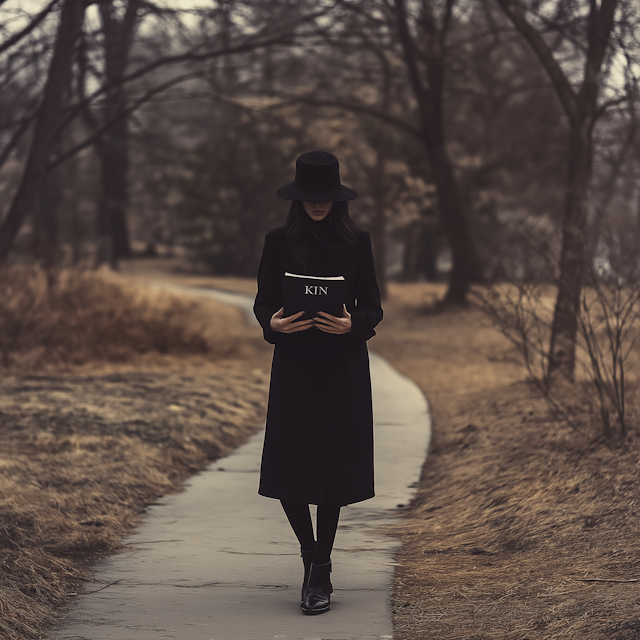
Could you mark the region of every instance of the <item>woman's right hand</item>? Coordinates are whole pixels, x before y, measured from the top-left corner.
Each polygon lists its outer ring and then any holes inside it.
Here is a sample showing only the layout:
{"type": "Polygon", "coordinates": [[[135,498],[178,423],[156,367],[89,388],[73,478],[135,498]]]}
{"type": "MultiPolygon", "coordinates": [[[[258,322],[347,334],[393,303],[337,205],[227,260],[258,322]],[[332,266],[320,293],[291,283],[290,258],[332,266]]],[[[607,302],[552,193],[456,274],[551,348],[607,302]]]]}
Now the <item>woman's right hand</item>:
{"type": "Polygon", "coordinates": [[[270,327],[275,331],[283,333],[292,333],[306,330],[312,327],[314,322],[314,318],[295,322],[306,312],[302,311],[287,317],[283,318],[283,308],[282,308],[272,316],[270,322],[270,327]]]}

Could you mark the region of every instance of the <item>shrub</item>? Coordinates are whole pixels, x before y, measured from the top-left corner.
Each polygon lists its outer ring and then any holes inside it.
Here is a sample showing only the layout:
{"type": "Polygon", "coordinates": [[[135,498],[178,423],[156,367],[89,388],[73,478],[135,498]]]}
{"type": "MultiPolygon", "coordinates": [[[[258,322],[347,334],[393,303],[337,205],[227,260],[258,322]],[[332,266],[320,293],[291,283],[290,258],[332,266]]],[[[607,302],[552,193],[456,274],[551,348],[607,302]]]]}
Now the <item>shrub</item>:
{"type": "Polygon", "coordinates": [[[52,274],[36,267],[12,266],[0,270],[0,367],[15,367],[31,369],[47,365],[77,365],[92,361],[127,362],[142,354],[152,353],[181,355],[202,354],[215,358],[232,355],[237,348],[237,339],[223,330],[228,323],[214,316],[207,318],[207,326],[197,326],[193,319],[198,317],[198,301],[191,302],[165,292],[140,289],[109,274],[91,272],[65,271],[52,274]],[[211,330],[217,321],[219,331],[211,330]]]}

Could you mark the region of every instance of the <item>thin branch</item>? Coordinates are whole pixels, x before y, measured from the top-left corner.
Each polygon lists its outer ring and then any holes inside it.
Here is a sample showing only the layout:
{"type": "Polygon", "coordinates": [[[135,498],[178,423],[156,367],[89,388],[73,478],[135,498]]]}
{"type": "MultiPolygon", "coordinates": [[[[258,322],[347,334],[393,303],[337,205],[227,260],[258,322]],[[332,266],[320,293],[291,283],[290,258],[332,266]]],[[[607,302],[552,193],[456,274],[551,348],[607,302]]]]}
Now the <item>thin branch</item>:
{"type": "Polygon", "coordinates": [[[203,72],[198,71],[179,76],[149,90],[127,108],[119,113],[113,118],[104,123],[87,138],[59,156],[50,161],[47,166],[47,170],[52,170],[81,151],[98,141],[103,134],[114,126],[122,119],[127,117],[156,94],[187,80],[197,77],[202,77],[203,72]]]}
{"type": "Polygon", "coordinates": [[[48,6],[39,13],[35,17],[25,28],[1,44],[0,45],[0,54],[7,50],[19,42],[24,37],[33,31],[44,19],[52,10],[59,0],[51,0],[48,6]]]}
{"type": "Polygon", "coordinates": [[[596,119],[600,118],[605,112],[607,110],[612,107],[617,106],[624,103],[629,101],[631,99],[631,95],[627,92],[626,94],[618,98],[608,100],[601,105],[596,112],[596,119]]]}
{"type": "Polygon", "coordinates": [[[111,586],[113,586],[117,584],[123,580],[124,579],[120,579],[113,582],[109,583],[102,587],[98,589],[91,591],[84,592],[84,594],[88,595],[97,593],[111,586]]]}
{"type": "Polygon", "coordinates": [[[201,62],[214,58],[237,53],[242,53],[275,44],[285,44],[290,34],[282,34],[271,39],[254,42],[250,39],[241,44],[199,54],[191,52],[174,56],[169,56],[156,60],[137,70],[123,77],[119,81],[106,83],[92,94],[77,103],[70,105],[65,109],[66,118],[59,128],[59,132],[65,129],[77,116],[83,110],[97,98],[116,87],[140,78],[164,66],[186,62],[201,62]]]}
{"type": "Polygon", "coordinates": [[[311,96],[294,96],[283,94],[278,94],[278,96],[286,99],[289,104],[302,103],[316,106],[340,108],[354,112],[369,115],[389,123],[416,136],[422,136],[421,131],[406,122],[367,106],[359,104],[337,101],[339,100],[319,100],[311,96]]]}
{"type": "Polygon", "coordinates": [[[579,114],[577,96],[569,80],[557,61],[548,45],[542,36],[527,20],[524,12],[518,3],[513,0],[497,0],[504,12],[534,51],[545,69],[555,87],[566,114],[573,121],[577,121],[579,114]]]}
{"type": "Polygon", "coordinates": [[[13,133],[9,141],[0,155],[0,169],[4,165],[28,128],[34,116],[25,118],[20,125],[13,133]]]}
{"type": "Polygon", "coordinates": [[[415,45],[410,33],[406,8],[404,0],[394,0],[395,9],[394,10],[398,33],[410,81],[422,112],[424,109],[425,94],[427,90],[423,83],[417,58],[417,53],[415,45]]]}

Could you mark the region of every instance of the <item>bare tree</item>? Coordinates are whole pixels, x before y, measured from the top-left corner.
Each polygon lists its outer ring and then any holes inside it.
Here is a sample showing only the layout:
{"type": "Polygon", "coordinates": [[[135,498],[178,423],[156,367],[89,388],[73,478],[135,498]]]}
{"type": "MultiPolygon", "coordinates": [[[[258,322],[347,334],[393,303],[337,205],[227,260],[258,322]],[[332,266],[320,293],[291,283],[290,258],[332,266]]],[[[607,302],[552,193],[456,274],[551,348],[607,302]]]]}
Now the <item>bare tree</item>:
{"type": "MultiPolygon", "coordinates": [[[[597,120],[607,106],[599,103],[603,81],[603,69],[610,54],[610,40],[614,27],[614,20],[619,0],[602,0],[599,5],[595,0],[590,1],[584,46],[584,66],[581,78],[576,89],[573,75],[562,68],[559,55],[545,36],[545,31],[561,31],[580,19],[581,7],[558,0],[555,15],[549,18],[538,16],[538,26],[528,18],[525,4],[518,0],[497,0],[504,12],[529,44],[550,78],[569,122],[569,146],[567,154],[567,181],[557,295],[551,334],[548,375],[552,379],[557,373],[573,380],[575,365],[576,338],[578,327],[578,313],[586,263],[586,231],[589,189],[593,164],[593,131],[597,120]]],[[[530,7],[530,14],[536,14],[538,3],[530,7]]]]}
{"type": "Polygon", "coordinates": [[[47,6],[30,20],[30,21],[23,29],[7,38],[4,42],[0,43],[0,54],[1,54],[13,47],[34,31],[52,11],[59,0],[51,0],[47,6]]]}
{"type": "Polygon", "coordinates": [[[55,34],[55,8],[59,0],[54,0],[36,15],[26,7],[13,7],[11,11],[1,8],[0,25],[0,99],[0,139],[3,145],[0,151],[0,170],[19,151],[24,155],[24,145],[25,134],[31,129],[36,117],[47,75],[50,59],[51,45],[55,34]],[[16,20],[27,24],[16,33],[13,28],[16,20]]]}
{"type": "Polygon", "coordinates": [[[441,218],[451,245],[453,266],[444,302],[460,304],[465,301],[471,282],[479,277],[478,261],[475,246],[471,237],[454,170],[454,166],[447,148],[443,104],[445,84],[445,61],[447,53],[447,38],[452,25],[455,0],[445,0],[439,3],[432,0],[419,3],[414,12],[409,11],[405,0],[393,0],[392,10],[410,81],[418,106],[421,129],[421,136],[430,164],[437,191],[441,218]]]}
{"type": "Polygon", "coordinates": [[[123,79],[129,59],[134,34],[142,4],[141,0],[128,0],[123,17],[118,17],[113,0],[108,0],[101,3],[99,8],[102,27],[104,82],[108,88],[103,99],[100,124],[88,108],[83,111],[95,131],[102,124],[113,121],[113,125],[95,140],[95,149],[100,162],[101,192],[98,208],[98,219],[97,223],[98,241],[97,263],[109,262],[114,269],[119,258],[127,257],[131,254],[126,214],[128,199],[128,117],[117,117],[126,112],[127,100],[123,79]]]}
{"type": "MultiPolygon", "coordinates": [[[[293,10],[288,2],[277,0],[258,2],[254,0],[222,1],[195,11],[199,19],[189,28],[183,19],[186,14],[193,15],[194,11],[160,7],[151,2],[144,3],[144,17],[155,17],[158,26],[169,25],[167,32],[169,46],[155,50],[139,46],[136,55],[136,64],[131,71],[126,69],[136,24],[141,18],[142,3],[138,0],[128,0],[123,16],[119,18],[111,0],[106,0],[99,5],[102,27],[99,32],[104,36],[104,54],[101,62],[91,66],[91,82],[98,80],[98,89],[63,108],[63,114],[51,136],[62,141],[54,158],[47,158],[46,167],[51,170],[91,146],[95,146],[103,165],[102,176],[103,197],[99,207],[99,236],[110,238],[112,262],[118,254],[126,254],[128,250],[125,210],[127,195],[127,124],[136,110],[165,91],[196,78],[205,76],[211,60],[253,51],[275,44],[290,46],[306,35],[305,29],[313,31],[316,20],[332,10],[333,2],[301,3],[293,10]],[[216,25],[221,10],[237,10],[239,16],[233,38],[220,40],[216,25]],[[87,121],[93,116],[91,131],[77,143],[70,130],[78,131],[76,121],[82,113],[87,121]],[[256,19],[250,25],[247,18],[250,14],[256,19]]],[[[25,217],[28,207],[19,215],[7,214],[0,235],[0,257],[6,257],[25,217]]],[[[14,131],[0,155],[0,161],[7,159],[34,121],[34,115],[28,113],[11,125],[14,131]]],[[[31,189],[30,193],[35,197],[40,191],[31,189]]]]}
{"type": "MultiPolygon", "coordinates": [[[[408,82],[416,107],[416,125],[413,115],[392,113],[381,100],[381,105],[373,105],[352,95],[346,98],[329,99],[315,94],[289,96],[289,98],[318,106],[333,106],[372,116],[416,138],[424,148],[430,169],[429,181],[435,185],[438,198],[438,210],[452,250],[453,265],[444,302],[448,304],[464,304],[471,283],[482,278],[479,261],[460,194],[461,190],[449,151],[446,131],[444,102],[448,48],[448,37],[455,23],[454,14],[455,0],[428,0],[408,3],[404,0],[383,0],[366,4],[354,1],[344,0],[340,4],[361,22],[360,28],[371,32],[370,42],[365,42],[356,25],[346,21],[346,33],[353,47],[372,48],[378,57],[384,58],[394,74],[399,73],[408,82]]],[[[344,39],[329,37],[329,43],[339,48],[344,48],[344,39]]]]}
{"type": "Polygon", "coordinates": [[[65,0],[63,7],[46,84],[37,115],[29,152],[19,185],[6,216],[0,228],[0,265],[5,261],[24,219],[37,205],[45,177],[47,164],[59,120],[64,91],[69,80],[76,38],[82,25],[85,8],[84,0],[65,0]]]}

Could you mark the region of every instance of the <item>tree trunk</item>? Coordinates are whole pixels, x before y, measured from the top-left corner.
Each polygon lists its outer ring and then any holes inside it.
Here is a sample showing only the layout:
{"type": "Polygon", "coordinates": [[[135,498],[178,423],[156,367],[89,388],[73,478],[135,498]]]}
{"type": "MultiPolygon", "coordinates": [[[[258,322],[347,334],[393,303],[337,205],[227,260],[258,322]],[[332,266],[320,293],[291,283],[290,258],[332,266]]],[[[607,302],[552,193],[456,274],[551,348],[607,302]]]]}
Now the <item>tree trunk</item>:
{"type": "Polygon", "coordinates": [[[592,134],[593,118],[586,118],[571,127],[566,199],[562,233],[562,246],[559,266],[560,274],[553,321],[549,357],[548,377],[551,378],[558,373],[573,381],[575,363],[575,345],[577,330],[577,314],[586,266],[586,241],[587,201],[592,169],[592,134]]]}
{"type": "Polygon", "coordinates": [[[424,217],[420,226],[420,250],[417,259],[420,275],[428,282],[436,282],[438,278],[437,265],[439,238],[441,234],[441,226],[438,219],[432,219],[428,213],[423,212],[424,217]]]}
{"type": "Polygon", "coordinates": [[[440,216],[443,227],[447,234],[452,252],[452,269],[449,279],[448,288],[444,300],[445,304],[464,304],[472,281],[480,281],[479,262],[475,246],[469,230],[465,212],[460,197],[460,190],[455,177],[454,168],[446,147],[443,101],[444,95],[444,65],[442,58],[430,60],[428,68],[429,87],[424,93],[421,108],[421,124],[423,132],[423,141],[432,172],[438,198],[440,216]]]}
{"type": "Polygon", "coordinates": [[[477,253],[469,231],[452,163],[446,148],[443,107],[445,41],[455,0],[447,0],[445,14],[441,25],[437,27],[430,3],[423,3],[422,13],[417,28],[421,40],[418,44],[410,29],[404,0],[394,0],[399,37],[413,92],[418,103],[423,142],[432,172],[438,198],[440,216],[451,245],[453,265],[444,304],[464,304],[472,281],[479,278],[477,253]],[[423,73],[419,60],[423,63],[427,72],[423,73]]]}
{"type": "Polygon", "coordinates": [[[374,260],[376,271],[376,275],[382,300],[386,299],[388,293],[388,289],[386,273],[386,227],[385,212],[384,208],[380,206],[380,203],[376,202],[374,221],[370,229],[372,238],[374,260]]]}
{"type": "Polygon", "coordinates": [[[38,200],[38,204],[34,209],[32,218],[33,222],[32,247],[35,258],[41,261],[46,268],[52,267],[57,259],[59,234],[58,213],[60,204],[63,198],[62,189],[59,177],[53,171],[45,174],[41,189],[41,196],[38,200]]]}
{"type": "Polygon", "coordinates": [[[61,104],[70,73],[76,37],[82,25],[85,5],[84,0],[66,0],[63,6],[47,80],[35,125],[28,157],[15,195],[0,229],[0,264],[6,260],[22,225],[27,215],[37,210],[40,196],[46,175],[46,168],[59,116],[61,104]]]}
{"type": "MultiPolygon", "coordinates": [[[[107,261],[113,269],[117,268],[118,259],[131,256],[130,240],[127,221],[128,187],[128,119],[123,118],[103,134],[95,147],[100,162],[101,184],[101,197],[98,207],[98,227],[99,245],[97,259],[97,265],[107,261]]],[[[129,0],[124,17],[120,21],[115,14],[112,0],[100,4],[100,12],[104,36],[104,50],[105,82],[112,87],[106,94],[102,118],[102,122],[108,122],[116,118],[126,110],[126,95],[121,81],[127,66],[135,27],[137,23],[140,0],[129,0]]]]}
{"type": "Polygon", "coordinates": [[[598,100],[602,79],[602,71],[613,30],[618,0],[601,0],[600,5],[592,0],[587,21],[587,44],[583,78],[578,92],[558,62],[542,33],[530,24],[520,3],[513,0],[497,0],[504,12],[529,44],[547,73],[570,123],[570,142],[567,159],[568,169],[558,287],[549,352],[548,382],[559,374],[569,380],[574,378],[578,306],[586,265],[586,238],[587,200],[592,171],[593,131],[598,111],[598,100]]]}
{"type": "MultiPolygon", "coordinates": [[[[360,161],[362,169],[367,178],[368,186],[373,202],[374,215],[370,226],[376,275],[382,300],[386,299],[388,291],[387,280],[387,222],[386,215],[390,197],[389,190],[389,182],[386,175],[387,167],[387,152],[389,141],[384,125],[380,122],[372,123],[372,129],[365,119],[363,126],[366,132],[366,139],[376,157],[372,167],[365,162],[360,161]]],[[[382,75],[382,80],[380,88],[381,101],[380,112],[388,116],[392,100],[391,92],[393,71],[384,52],[377,50],[376,54],[378,58],[382,75]]]]}
{"type": "Polygon", "coordinates": [[[443,123],[434,118],[423,118],[425,130],[425,146],[430,162],[437,194],[441,220],[448,237],[452,253],[452,269],[449,279],[448,287],[444,300],[445,304],[464,304],[472,281],[479,279],[476,249],[468,229],[468,225],[459,196],[459,190],[455,179],[453,167],[445,147],[442,131],[443,123]]]}
{"type": "Polygon", "coordinates": [[[100,257],[102,261],[108,261],[112,268],[117,268],[118,259],[131,256],[128,228],[126,216],[126,209],[128,201],[128,189],[127,176],[128,172],[127,123],[126,119],[121,119],[103,138],[100,144],[96,146],[100,162],[101,184],[101,194],[98,210],[98,234],[102,244],[105,248],[105,255],[100,257]]]}
{"type": "Polygon", "coordinates": [[[371,191],[374,201],[374,216],[371,228],[373,250],[376,273],[382,299],[386,298],[387,294],[386,261],[386,207],[387,197],[385,179],[386,165],[383,144],[382,132],[377,131],[374,137],[375,143],[376,162],[371,175],[373,182],[371,191]]]}

